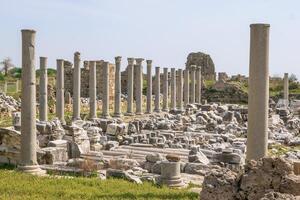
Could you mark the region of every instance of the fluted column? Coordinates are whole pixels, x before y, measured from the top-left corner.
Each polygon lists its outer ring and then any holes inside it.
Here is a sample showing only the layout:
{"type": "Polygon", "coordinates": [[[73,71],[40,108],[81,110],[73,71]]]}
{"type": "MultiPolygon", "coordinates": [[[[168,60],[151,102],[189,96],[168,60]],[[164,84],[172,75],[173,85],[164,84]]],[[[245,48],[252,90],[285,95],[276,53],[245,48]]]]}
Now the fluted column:
{"type": "Polygon", "coordinates": [[[176,99],[178,100],[177,105],[178,110],[182,111],[184,110],[183,105],[183,71],[182,69],[178,69],[178,78],[177,93],[178,98],[176,99]]]}
{"type": "Polygon", "coordinates": [[[114,107],[114,117],[121,117],[121,56],[117,56],[116,58],[115,56],[115,64],[116,68],[115,73],[115,90],[114,107]]]}
{"type": "Polygon", "coordinates": [[[269,24],[251,24],[250,51],[249,84],[248,107],[248,123],[247,146],[247,160],[254,159],[259,159],[267,155],[268,131],[268,124],[269,80],[269,24]]]}
{"type": "Polygon", "coordinates": [[[21,106],[21,143],[20,162],[18,168],[24,172],[34,174],[42,174],[43,172],[39,167],[37,161],[36,144],[37,146],[36,131],[36,86],[35,61],[35,30],[22,30],[22,91],[21,99],[22,97],[21,106]]]}
{"type": "Polygon", "coordinates": [[[160,112],[160,67],[156,67],[155,70],[155,103],[154,101],[155,105],[154,112],[160,112]]]}
{"type": "Polygon", "coordinates": [[[39,93],[39,120],[42,121],[47,121],[48,119],[48,107],[47,88],[48,83],[47,70],[47,58],[45,57],[40,57],[40,74],[39,93]]]}
{"type": "Polygon", "coordinates": [[[98,118],[97,117],[97,107],[96,90],[96,61],[89,61],[89,95],[90,101],[89,99],[90,111],[90,119],[98,118]]]}
{"type": "Polygon", "coordinates": [[[146,113],[152,113],[152,60],[146,60],[147,66],[147,100],[146,113]]]}
{"type": "Polygon", "coordinates": [[[109,84],[109,64],[108,62],[104,62],[103,65],[103,86],[102,103],[102,118],[108,118],[109,116],[109,84]]]}
{"type": "Polygon", "coordinates": [[[184,106],[186,107],[189,103],[189,70],[187,67],[184,72],[184,106]]]}
{"type": "Polygon", "coordinates": [[[127,103],[127,111],[126,115],[130,115],[128,116],[134,115],[133,112],[133,75],[133,70],[134,58],[127,58],[128,62],[127,71],[127,103]]]}
{"type": "Polygon", "coordinates": [[[171,106],[170,110],[172,111],[176,110],[176,73],[175,68],[171,68],[171,106]]]}
{"type": "Polygon", "coordinates": [[[143,79],[143,72],[142,61],[145,59],[141,58],[137,58],[136,60],[137,74],[136,72],[137,77],[136,80],[137,84],[136,91],[136,113],[137,115],[141,115],[142,113],[142,97],[143,79]]]}
{"type": "Polygon", "coordinates": [[[201,79],[201,66],[198,66],[196,70],[196,90],[195,88],[196,92],[195,91],[196,95],[196,100],[195,98],[196,103],[202,104],[201,103],[202,88],[201,79]]]}
{"type": "Polygon", "coordinates": [[[288,101],[287,102],[288,104],[289,98],[289,80],[288,73],[284,73],[284,100],[288,101]]]}
{"type": "Polygon", "coordinates": [[[164,68],[163,71],[163,106],[162,110],[166,112],[168,111],[168,68],[164,68]]]}
{"type": "Polygon", "coordinates": [[[75,52],[74,55],[74,63],[73,80],[73,120],[79,120],[80,118],[80,96],[81,78],[80,61],[81,61],[80,57],[80,53],[79,52],[75,52]]]}
{"type": "Polygon", "coordinates": [[[190,87],[190,103],[195,103],[195,72],[196,66],[194,65],[192,65],[188,68],[190,68],[191,84],[190,82],[191,89],[190,87]]]}
{"type": "Polygon", "coordinates": [[[64,60],[62,59],[57,59],[57,66],[56,83],[56,117],[64,124],[65,124],[64,113],[64,75],[64,60]]]}

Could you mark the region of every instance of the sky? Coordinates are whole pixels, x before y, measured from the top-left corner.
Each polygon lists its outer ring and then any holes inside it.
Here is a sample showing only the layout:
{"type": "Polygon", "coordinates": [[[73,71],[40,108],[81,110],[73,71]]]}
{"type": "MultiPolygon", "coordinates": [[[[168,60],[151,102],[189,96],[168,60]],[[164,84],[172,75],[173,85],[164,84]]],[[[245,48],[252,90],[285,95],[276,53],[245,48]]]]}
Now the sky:
{"type": "Polygon", "coordinates": [[[36,68],[38,68],[38,56],[48,56],[48,67],[56,67],[56,59],[66,59],[73,62],[73,55],[75,51],[79,51],[83,60],[106,60],[114,63],[114,56],[122,56],[122,69],[127,66],[127,57],[139,57],[153,60],[153,66],[184,68],[187,56],[191,52],[203,52],[209,54],[213,59],[217,72],[226,72],[230,74],[243,74],[248,75],[249,61],[250,23],[270,23],[270,75],[283,76],[283,72],[294,73],[300,78],[300,0],[294,0],[0,0],[0,23],[2,27],[0,33],[0,60],[9,56],[17,67],[21,65],[21,29],[36,29],[36,68]]]}

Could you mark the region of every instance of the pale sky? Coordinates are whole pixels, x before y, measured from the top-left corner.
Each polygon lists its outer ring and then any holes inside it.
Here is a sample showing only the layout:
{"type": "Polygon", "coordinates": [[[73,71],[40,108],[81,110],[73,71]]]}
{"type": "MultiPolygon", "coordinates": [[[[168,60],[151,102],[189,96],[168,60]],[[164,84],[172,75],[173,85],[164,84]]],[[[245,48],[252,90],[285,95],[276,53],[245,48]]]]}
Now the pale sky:
{"type": "Polygon", "coordinates": [[[254,23],[270,23],[270,74],[283,76],[284,72],[293,73],[300,77],[300,0],[294,0],[0,0],[0,22],[2,26],[0,34],[0,59],[11,57],[15,65],[20,66],[21,60],[21,28],[36,29],[36,60],[38,65],[38,56],[44,56],[48,57],[49,66],[55,67],[56,59],[61,58],[73,61],[73,53],[77,51],[81,52],[82,60],[90,60],[103,59],[114,63],[114,57],[119,55],[123,57],[122,64],[123,69],[127,64],[127,57],[140,57],[153,60],[153,66],[184,68],[188,53],[201,51],[210,54],[215,64],[217,72],[226,72],[230,74],[248,74],[249,62],[249,49],[250,31],[249,24],[254,23]]]}

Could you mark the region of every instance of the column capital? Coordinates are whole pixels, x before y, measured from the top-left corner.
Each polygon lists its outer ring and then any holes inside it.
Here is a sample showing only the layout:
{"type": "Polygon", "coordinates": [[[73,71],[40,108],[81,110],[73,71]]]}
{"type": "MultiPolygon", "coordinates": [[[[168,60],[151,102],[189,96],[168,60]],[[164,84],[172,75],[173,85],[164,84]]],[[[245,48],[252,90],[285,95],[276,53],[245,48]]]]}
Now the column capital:
{"type": "Polygon", "coordinates": [[[189,68],[191,71],[196,69],[196,65],[190,65],[189,68]]]}
{"type": "Polygon", "coordinates": [[[288,77],[289,74],[288,73],[284,73],[284,76],[288,77]]]}
{"type": "Polygon", "coordinates": [[[137,64],[137,65],[141,65],[144,60],[143,58],[137,58],[135,59],[137,64]]]}
{"type": "Polygon", "coordinates": [[[80,52],[75,52],[74,55],[74,60],[79,60],[80,62],[80,52]]]}
{"type": "Polygon", "coordinates": [[[149,66],[150,65],[152,64],[152,60],[146,60],[146,62],[149,66]]]}
{"type": "Polygon", "coordinates": [[[270,26],[270,24],[258,23],[254,23],[256,24],[250,24],[250,26],[251,28],[256,27],[269,28],[270,26]]]}
{"type": "Polygon", "coordinates": [[[32,29],[22,29],[21,32],[24,33],[28,32],[29,33],[36,33],[36,31],[32,29]]]}
{"type": "Polygon", "coordinates": [[[127,57],[128,63],[129,65],[133,65],[134,63],[134,58],[130,58],[132,57],[128,58],[127,57]]]}
{"type": "Polygon", "coordinates": [[[121,56],[117,56],[116,55],[115,60],[116,63],[120,63],[122,58],[121,56]]]}

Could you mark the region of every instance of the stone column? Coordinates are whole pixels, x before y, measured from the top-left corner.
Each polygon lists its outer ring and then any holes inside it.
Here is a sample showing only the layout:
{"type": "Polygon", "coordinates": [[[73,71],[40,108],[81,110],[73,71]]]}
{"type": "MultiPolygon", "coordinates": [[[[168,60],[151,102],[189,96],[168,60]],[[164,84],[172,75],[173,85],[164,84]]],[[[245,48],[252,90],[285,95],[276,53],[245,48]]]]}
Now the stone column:
{"type": "Polygon", "coordinates": [[[56,116],[61,122],[61,123],[65,124],[64,113],[64,100],[65,102],[64,95],[64,60],[62,59],[57,59],[57,66],[56,83],[56,116]]]}
{"type": "Polygon", "coordinates": [[[155,93],[154,91],[155,95],[155,106],[154,111],[156,112],[160,112],[160,67],[156,67],[155,70],[155,93]]]}
{"type": "Polygon", "coordinates": [[[284,73],[284,100],[288,101],[287,102],[288,104],[289,98],[289,80],[288,73],[284,73]]]}
{"type": "Polygon", "coordinates": [[[251,24],[250,49],[249,89],[248,102],[248,123],[247,146],[247,160],[254,159],[258,159],[263,157],[267,155],[268,129],[268,112],[269,90],[269,29],[270,25],[266,24],[251,24]]]}
{"type": "Polygon", "coordinates": [[[171,68],[171,106],[170,110],[172,111],[176,110],[176,73],[175,68],[171,68]]]}
{"type": "Polygon", "coordinates": [[[196,103],[202,104],[201,103],[201,97],[202,89],[201,80],[202,82],[201,77],[201,66],[198,66],[196,70],[196,100],[195,98],[196,103]]]}
{"type": "Polygon", "coordinates": [[[184,72],[184,106],[186,107],[189,103],[189,70],[187,67],[184,72]]]}
{"type": "Polygon", "coordinates": [[[133,76],[134,58],[127,58],[128,62],[127,71],[127,103],[127,111],[126,115],[130,116],[134,115],[133,112],[133,78],[134,78],[133,76]]]}
{"type": "Polygon", "coordinates": [[[80,120],[80,96],[81,78],[80,63],[81,59],[80,58],[80,54],[79,52],[75,52],[74,55],[74,63],[73,80],[73,120],[80,120]]]}
{"type": "Polygon", "coordinates": [[[20,91],[19,90],[19,80],[16,80],[16,87],[15,85],[16,89],[16,92],[20,91]]]}
{"type": "Polygon", "coordinates": [[[190,103],[193,103],[191,104],[195,103],[195,74],[196,66],[194,65],[192,65],[189,67],[190,69],[191,82],[190,85],[191,85],[190,92],[190,103]]]}
{"type": "Polygon", "coordinates": [[[147,64],[147,104],[146,113],[152,113],[152,60],[146,60],[147,64]]]}
{"type": "Polygon", "coordinates": [[[102,118],[108,118],[109,116],[109,64],[108,62],[104,62],[103,65],[103,86],[102,103],[102,118]]]}
{"type": "Polygon", "coordinates": [[[162,111],[168,112],[168,68],[164,68],[163,71],[164,72],[163,75],[163,106],[162,111]]]}
{"type": "Polygon", "coordinates": [[[183,71],[182,69],[178,69],[178,84],[177,89],[178,87],[177,91],[178,101],[177,106],[178,110],[182,111],[184,110],[183,105],[183,71]]]}
{"type": "Polygon", "coordinates": [[[36,147],[37,143],[36,134],[36,86],[35,61],[35,30],[22,30],[22,85],[21,118],[21,143],[20,162],[18,168],[23,171],[27,173],[36,174],[42,174],[44,171],[41,170],[37,162],[37,158],[36,147]]]}
{"type": "Polygon", "coordinates": [[[47,121],[48,119],[47,114],[48,116],[48,108],[47,89],[48,82],[47,71],[47,58],[45,57],[40,57],[40,74],[39,93],[39,120],[42,121],[47,121]]]}
{"type": "Polygon", "coordinates": [[[137,77],[136,80],[137,84],[136,91],[136,113],[137,115],[141,115],[142,113],[142,97],[143,79],[143,72],[142,61],[145,59],[141,58],[137,58],[136,60],[137,74],[136,72],[137,77]]]}
{"type": "Polygon", "coordinates": [[[4,86],[4,93],[7,94],[7,81],[5,79],[4,86]]]}
{"type": "Polygon", "coordinates": [[[115,73],[115,90],[114,113],[114,117],[121,117],[121,56],[117,56],[116,58],[115,56],[115,64],[116,68],[115,73]]]}
{"type": "Polygon", "coordinates": [[[96,61],[89,61],[89,93],[90,115],[90,119],[94,119],[97,118],[97,107],[96,90],[96,83],[97,85],[96,78],[96,61]]]}

